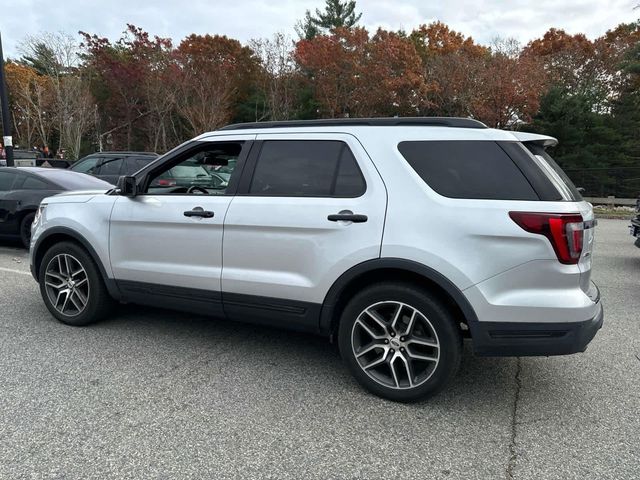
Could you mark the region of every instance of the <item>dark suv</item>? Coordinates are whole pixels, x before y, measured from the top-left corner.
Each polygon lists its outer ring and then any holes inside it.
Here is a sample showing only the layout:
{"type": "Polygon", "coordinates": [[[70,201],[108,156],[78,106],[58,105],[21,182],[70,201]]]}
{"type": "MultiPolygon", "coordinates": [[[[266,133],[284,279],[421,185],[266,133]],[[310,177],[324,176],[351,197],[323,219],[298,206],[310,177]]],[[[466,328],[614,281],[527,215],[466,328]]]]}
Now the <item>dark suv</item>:
{"type": "Polygon", "coordinates": [[[157,153],[150,152],[98,152],[89,155],[75,162],[70,168],[70,170],[92,175],[115,185],[118,179],[122,175],[131,175],[146,166],[158,157],[157,153]]]}

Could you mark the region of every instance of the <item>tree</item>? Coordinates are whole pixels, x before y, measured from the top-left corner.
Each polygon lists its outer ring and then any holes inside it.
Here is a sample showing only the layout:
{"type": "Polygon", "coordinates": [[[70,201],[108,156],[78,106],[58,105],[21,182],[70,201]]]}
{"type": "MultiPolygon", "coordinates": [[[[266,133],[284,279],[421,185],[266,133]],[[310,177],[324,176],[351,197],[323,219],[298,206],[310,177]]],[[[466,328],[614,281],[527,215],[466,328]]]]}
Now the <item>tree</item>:
{"type": "MultiPolygon", "coordinates": [[[[20,46],[23,56],[20,62],[32,68],[49,83],[53,94],[54,101],[49,111],[56,120],[58,133],[58,149],[64,149],[69,151],[71,158],[77,158],[79,151],[80,140],[91,124],[90,120],[93,114],[93,108],[92,99],[88,92],[86,81],[80,61],[80,44],[68,34],[62,33],[51,34],[46,33],[36,36],[29,36],[20,46]]],[[[41,135],[44,145],[49,146],[49,138],[41,127],[41,135]]]]}
{"type": "Polygon", "coordinates": [[[55,97],[49,77],[41,75],[33,68],[19,63],[10,62],[6,64],[6,77],[12,111],[13,123],[16,135],[16,144],[30,148],[36,145],[49,145],[56,124],[55,107],[55,97]]]}
{"type": "Polygon", "coordinates": [[[481,71],[484,67],[485,58],[490,55],[490,49],[475,44],[471,37],[466,37],[440,22],[435,22],[428,25],[422,25],[410,33],[409,38],[413,43],[422,60],[424,68],[423,75],[426,81],[432,85],[429,94],[429,101],[425,104],[425,108],[421,113],[428,115],[461,116],[469,116],[473,114],[473,103],[478,91],[478,79],[481,71]]]}
{"type": "Polygon", "coordinates": [[[277,33],[270,39],[262,39],[250,41],[250,47],[260,60],[260,67],[257,78],[265,103],[265,113],[255,120],[259,120],[266,116],[272,120],[284,120],[292,118],[296,109],[297,92],[301,79],[295,64],[291,48],[293,40],[281,33],[277,33]]]}
{"type": "Polygon", "coordinates": [[[183,138],[174,124],[171,115],[176,109],[175,93],[178,83],[178,72],[170,39],[151,36],[140,28],[129,24],[122,37],[112,44],[108,39],[80,32],[84,38],[83,44],[85,65],[91,73],[91,89],[98,105],[98,144],[106,137],[113,148],[166,150],[168,146],[183,138]]]}
{"type": "Polygon", "coordinates": [[[473,116],[496,128],[516,128],[522,124],[530,122],[539,107],[540,93],[545,88],[546,80],[542,66],[536,59],[526,55],[522,55],[520,47],[517,41],[513,39],[501,40],[497,39],[494,43],[491,54],[485,57],[483,66],[477,73],[477,93],[472,102],[473,116]]]}
{"type": "Polygon", "coordinates": [[[603,61],[603,57],[597,54],[596,44],[588,39],[584,34],[571,35],[562,30],[552,28],[544,34],[542,38],[531,41],[524,49],[523,56],[535,58],[542,63],[549,84],[563,88],[570,94],[577,94],[590,99],[594,109],[605,110],[610,89],[608,83],[609,78],[603,61]]]}
{"type": "Polygon", "coordinates": [[[308,74],[308,80],[314,92],[314,96],[320,108],[320,116],[332,117],[417,114],[425,101],[429,87],[424,80],[420,58],[410,40],[398,34],[380,30],[371,38],[364,28],[337,28],[332,35],[321,35],[311,40],[301,40],[296,44],[295,59],[301,69],[308,74]]]}
{"type": "Polygon", "coordinates": [[[320,34],[332,33],[336,28],[345,28],[349,29],[355,27],[363,13],[355,13],[356,4],[355,0],[348,0],[344,1],[338,0],[326,0],[324,12],[319,9],[315,9],[315,17],[307,10],[304,18],[296,27],[297,32],[301,39],[311,40],[316,36],[320,34]]]}
{"type": "Polygon", "coordinates": [[[188,125],[192,135],[197,135],[206,131],[214,130],[226,124],[234,114],[234,107],[247,97],[249,88],[254,80],[258,63],[251,49],[243,46],[238,41],[224,36],[198,35],[192,34],[183,40],[177,48],[176,56],[180,72],[180,82],[177,94],[177,107],[179,113],[188,125]]]}
{"type": "Polygon", "coordinates": [[[629,48],[622,58],[619,67],[621,72],[620,89],[619,94],[612,102],[612,116],[621,138],[618,148],[626,155],[628,164],[637,165],[640,160],[640,41],[629,48]]]}

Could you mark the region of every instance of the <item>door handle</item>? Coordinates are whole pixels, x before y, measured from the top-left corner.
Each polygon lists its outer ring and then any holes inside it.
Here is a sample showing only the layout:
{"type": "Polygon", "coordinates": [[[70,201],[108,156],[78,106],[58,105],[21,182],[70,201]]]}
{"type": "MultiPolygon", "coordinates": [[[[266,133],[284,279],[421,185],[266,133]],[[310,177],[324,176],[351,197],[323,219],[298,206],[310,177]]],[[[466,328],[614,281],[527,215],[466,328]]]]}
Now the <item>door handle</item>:
{"type": "Polygon", "coordinates": [[[332,214],[328,215],[327,219],[334,222],[341,221],[347,221],[355,223],[362,223],[367,222],[368,218],[366,215],[358,214],[354,214],[353,212],[346,210],[348,211],[342,211],[337,214],[332,214]]]}
{"type": "Polygon", "coordinates": [[[192,210],[184,212],[184,216],[189,217],[195,217],[210,218],[214,217],[214,213],[215,212],[202,209],[202,207],[194,207],[192,210]]]}

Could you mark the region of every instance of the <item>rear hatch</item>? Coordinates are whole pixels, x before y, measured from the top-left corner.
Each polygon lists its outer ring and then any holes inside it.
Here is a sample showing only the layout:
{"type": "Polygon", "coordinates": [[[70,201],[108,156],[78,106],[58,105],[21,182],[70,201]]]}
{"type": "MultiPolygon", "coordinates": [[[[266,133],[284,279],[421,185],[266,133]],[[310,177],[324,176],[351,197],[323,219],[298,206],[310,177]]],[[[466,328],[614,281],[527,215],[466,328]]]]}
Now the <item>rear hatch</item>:
{"type": "Polygon", "coordinates": [[[580,288],[593,299],[597,291],[592,285],[591,278],[592,257],[594,240],[594,228],[596,224],[592,205],[583,199],[578,189],[571,180],[550,155],[545,148],[557,145],[557,140],[551,137],[517,132],[515,134],[532,155],[537,165],[561,195],[563,201],[575,203],[577,213],[581,215],[583,220],[582,243],[582,251],[577,264],[580,270],[580,288]]]}

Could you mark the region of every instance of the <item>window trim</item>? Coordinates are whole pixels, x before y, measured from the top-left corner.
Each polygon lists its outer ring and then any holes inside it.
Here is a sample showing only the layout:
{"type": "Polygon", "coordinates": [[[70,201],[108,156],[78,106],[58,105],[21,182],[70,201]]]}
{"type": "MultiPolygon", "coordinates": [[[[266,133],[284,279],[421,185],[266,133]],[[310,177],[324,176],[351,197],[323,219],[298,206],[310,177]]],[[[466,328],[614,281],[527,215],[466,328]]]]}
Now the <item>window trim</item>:
{"type": "MultiPolygon", "coordinates": [[[[368,187],[367,181],[359,162],[358,158],[347,142],[341,139],[324,138],[320,139],[312,138],[301,138],[281,139],[273,139],[257,140],[254,142],[255,146],[252,150],[247,161],[246,166],[240,179],[238,188],[236,195],[241,196],[271,198],[342,198],[346,199],[353,198],[359,198],[363,196],[367,193],[368,187]],[[341,155],[345,148],[350,152],[356,163],[364,187],[360,194],[352,196],[322,195],[292,195],[272,194],[270,195],[250,193],[250,189],[257,166],[258,160],[265,142],[312,142],[337,142],[342,144],[341,155]]],[[[336,167],[336,175],[340,168],[340,162],[336,167]]],[[[336,178],[332,181],[335,182],[336,178]]]]}

